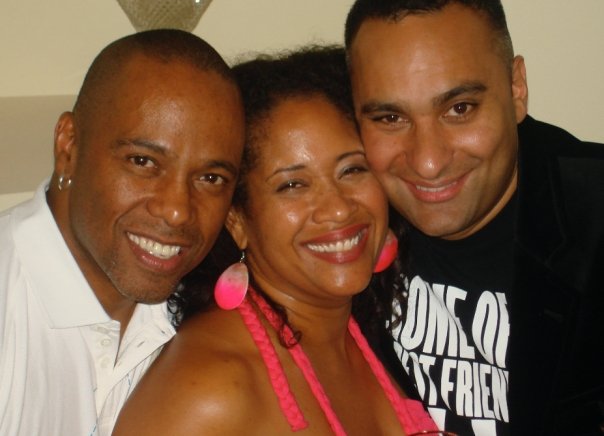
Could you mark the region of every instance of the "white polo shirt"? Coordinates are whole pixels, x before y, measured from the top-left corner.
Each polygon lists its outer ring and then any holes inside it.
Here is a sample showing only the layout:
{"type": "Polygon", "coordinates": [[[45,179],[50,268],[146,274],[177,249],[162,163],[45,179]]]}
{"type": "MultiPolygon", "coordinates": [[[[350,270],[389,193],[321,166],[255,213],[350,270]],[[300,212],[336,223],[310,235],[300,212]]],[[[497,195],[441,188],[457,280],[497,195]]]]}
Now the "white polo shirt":
{"type": "Polygon", "coordinates": [[[38,189],[33,199],[0,214],[0,435],[22,436],[105,436],[110,434],[120,409],[131,391],[166,342],[174,335],[165,304],[137,306],[120,345],[119,340],[120,323],[110,319],[96,298],[67,247],[46,203],[44,182],[38,189]]]}

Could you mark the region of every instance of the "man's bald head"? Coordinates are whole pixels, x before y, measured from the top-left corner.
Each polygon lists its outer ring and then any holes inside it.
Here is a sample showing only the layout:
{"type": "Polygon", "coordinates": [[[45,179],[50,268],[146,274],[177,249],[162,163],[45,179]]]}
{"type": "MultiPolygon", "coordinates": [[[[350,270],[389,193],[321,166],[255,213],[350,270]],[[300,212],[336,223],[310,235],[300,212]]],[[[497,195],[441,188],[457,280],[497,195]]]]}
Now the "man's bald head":
{"type": "Polygon", "coordinates": [[[162,63],[179,62],[185,63],[201,71],[209,71],[217,73],[226,80],[235,84],[235,80],[229,67],[215,49],[202,39],[188,32],[174,29],[157,29],[129,35],[113,42],[103,49],[94,60],[87,73],[75,104],[73,112],[77,123],[85,122],[89,116],[99,116],[98,110],[103,108],[103,103],[113,96],[112,87],[119,78],[124,67],[137,56],[142,56],[150,58],[162,63]]]}

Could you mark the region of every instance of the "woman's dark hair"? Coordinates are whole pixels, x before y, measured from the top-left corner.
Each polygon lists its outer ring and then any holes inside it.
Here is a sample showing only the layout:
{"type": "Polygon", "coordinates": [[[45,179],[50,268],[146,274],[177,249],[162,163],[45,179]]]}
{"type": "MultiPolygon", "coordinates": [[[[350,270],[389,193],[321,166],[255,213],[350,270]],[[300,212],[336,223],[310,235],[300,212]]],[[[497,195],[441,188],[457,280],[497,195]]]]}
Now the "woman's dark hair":
{"type": "Polygon", "coordinates": [[[354,123],[354,111],[344,49],[340,46],[310,46],[296,51],[286,52],[273,56],[264,55],[249,61],[238,64],[232,69],[241,90],[246,118],[246,144],[244,149],[239,181],[233,200],[233,206],[245,209],[247,199],[246,176],[255,166],[260,154],[257,145],[263,134],[263,122],[280,103],[291,98],[302,98],[323,97],[332,104],[354,123]]]}
{"type": "MultiPolygon", "coordinates": [[[[247,185],[247,176],[256,165],[261,155],[258,139],[263,136],[262,123],[280,103],[292,98],[323,97],[354,123],[354,111],[344,49],[340,46],[313,46],[273,56],[263,56],[234,66],[233,71],[242,93],[246,118],[246,142],[240,174],[233,200],[233,206],[245,212],[248,198],[247,185]]],[[[203,262],[183,279],[181,289],[169,299],[171,311],[176,315],[177,324],[197,311],[202,311],[210,306],[213,300],[213,286],[222,271],[240,259],[241,253],[227,231],[223,229],[215,245],[203,262]]],[[[368,289],[353,298],[352,313],[364,330],[377,331],[390,321],[393,300],[396,287],[395,280],[400,280],[401,264],[397,261],[394,266],[382,273],[374,276],[368,289]]],[[[268,302],[281,314],[283,322],[287,323],[285,312],[264,295],[268,302]]],[[[397,232],[400,238],[405,232],[401,227],[397,232]]],[[[407,244],[398,244],[403,247],[407,244]]]]}

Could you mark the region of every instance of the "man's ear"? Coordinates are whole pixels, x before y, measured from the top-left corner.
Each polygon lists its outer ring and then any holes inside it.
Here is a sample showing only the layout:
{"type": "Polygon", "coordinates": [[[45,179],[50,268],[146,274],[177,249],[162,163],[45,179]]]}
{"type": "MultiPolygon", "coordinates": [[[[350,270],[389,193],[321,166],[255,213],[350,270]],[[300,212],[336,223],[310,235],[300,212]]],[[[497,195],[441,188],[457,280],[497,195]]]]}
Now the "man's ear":
{"type": "Polygon", "coordinates": [[[77,153],[75,125],[74,116],[72,112],[64,112],[59,118],[55,127],[54,136],[54,142],[55,174],[71,177],[74,174],[76,157],[77,153]]]}
{"type": "Polygon", "coordinates": [[[512,95],[514,102],[517,123],[520,123],[526,116],[528,112],[528,88],[526,70],[523,56],[516,56],[513,61],[512,72],[512,95]]]}
{"type": "Polygon", "coordinates": [[[237,245],[240,250],[246,250],[248,241],[247,236],[245,228],[245,220],[243,216],[242,212],[232,205],[227,215],[225,225],[231,236],[237,245]]]}

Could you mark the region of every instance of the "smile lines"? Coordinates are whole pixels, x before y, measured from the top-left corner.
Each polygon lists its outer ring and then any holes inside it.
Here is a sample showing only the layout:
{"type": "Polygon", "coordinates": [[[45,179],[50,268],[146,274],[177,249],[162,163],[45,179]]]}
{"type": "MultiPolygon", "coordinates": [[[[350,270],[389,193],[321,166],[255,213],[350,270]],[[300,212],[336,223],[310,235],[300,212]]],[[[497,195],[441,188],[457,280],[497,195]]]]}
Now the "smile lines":
{"type": "Polygon", "coordinates": [[[362,236],[362,232],[359,232],[356,236],[343,240],[334,243],[316,244],[305,244],[310,250],[322,253],[331,253],[347,251],[358,245],[360,241],[362,236]]]}
{"type": "Polygon", "coordinates": [[[129,239],[142,249],[152,255],[161,259],[169,259],[179,254],[182,247],[175,245],[165,245],[153,240],[142,237],[129,233],[127,233],[129,239]]]}

